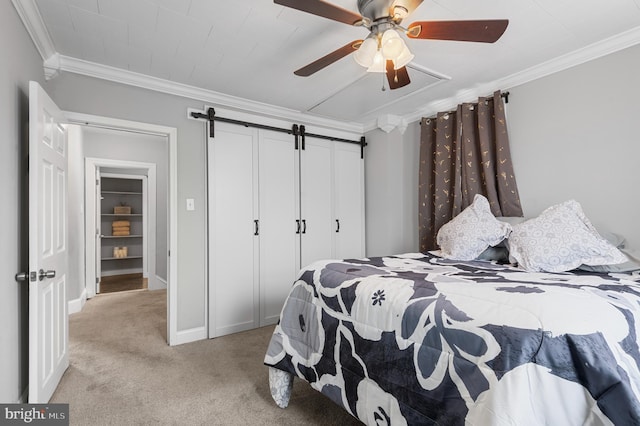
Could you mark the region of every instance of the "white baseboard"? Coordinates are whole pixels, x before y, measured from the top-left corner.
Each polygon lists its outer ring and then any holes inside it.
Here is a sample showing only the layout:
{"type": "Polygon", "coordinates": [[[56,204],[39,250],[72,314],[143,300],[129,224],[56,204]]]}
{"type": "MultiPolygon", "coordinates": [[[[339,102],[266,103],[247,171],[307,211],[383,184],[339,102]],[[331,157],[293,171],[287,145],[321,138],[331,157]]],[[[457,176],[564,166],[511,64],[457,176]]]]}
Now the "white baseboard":
{"type": "Polygon", "coordinates": [[[148,280],[148,289],[151,290],[166,290],[167,288],[167,281],[156,275],[148,280]]]}
{"type": "Polygon", "coordinates": [[[87,293],[86,289],[83,289],[81,296],[77,299],[71,300],[68,303],[68,311],[69,315],[79,312],[82,310],[86,302],[87,298],[87,293]]]}
{"type": "Polygon", "coordinates": [[[200,340],[204,340],[208,338],[206,327],[200,327],[191,329],[187,330],[179,331],[176,334],[175,341],[171,341],[171,346],[173,346],[192,342],[200,340]]]}

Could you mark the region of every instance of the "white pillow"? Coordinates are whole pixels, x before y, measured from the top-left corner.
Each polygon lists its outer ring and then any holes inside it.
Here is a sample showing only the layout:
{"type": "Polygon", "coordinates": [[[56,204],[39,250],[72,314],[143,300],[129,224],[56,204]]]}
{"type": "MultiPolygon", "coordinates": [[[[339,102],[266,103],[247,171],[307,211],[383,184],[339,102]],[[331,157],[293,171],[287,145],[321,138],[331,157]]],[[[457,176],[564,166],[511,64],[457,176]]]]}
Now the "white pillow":
{"type": "Polygon", "coordinates": [[[619,250],[606,240],[601,237],[585,215],[579,203],[574,200],[570,200],[548,208],[537,217],[513,226],[513,230],[507,242],[511,261],[516,262],[523,268],[529,271],[563,272],[571,270],[583,265],[603,265],[618,264],[628,260],[619,250]]]}
{"type": "Polygon", "coordinates": [[[488,200],[478,193],[471,204],[449,222],[441,227],[437,235],[437,242],[441,249],[441,256],[448,259],[465,260],[472,260],[477,258],[487,247],[496,245],[506,238],[511,231],[511,225],[497,220],[491,212],[488,200]]]}

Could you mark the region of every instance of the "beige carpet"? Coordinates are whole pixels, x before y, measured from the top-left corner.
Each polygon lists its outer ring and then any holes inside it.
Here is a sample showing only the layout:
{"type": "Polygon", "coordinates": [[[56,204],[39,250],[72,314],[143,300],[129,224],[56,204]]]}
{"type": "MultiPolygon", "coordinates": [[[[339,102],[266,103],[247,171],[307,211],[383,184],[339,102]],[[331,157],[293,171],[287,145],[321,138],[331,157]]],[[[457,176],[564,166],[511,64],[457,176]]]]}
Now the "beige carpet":
{"type": "Polygon", "coordinates": [[[360,423],[303,381],[296,379],[289,407],[283,410],[276,406],[269,393],[267,367],[263,365],[263,359],[273,326],[213,339],[172,347],[166,345],[166,291],[136,291],[131,292],[100,295],[88,301],[82,312],[70,316],[70,366],[50,402],[70,404],[70,424],[75,425],[120,425],[143,424],[200,425],[356,425],[360,423]]]}

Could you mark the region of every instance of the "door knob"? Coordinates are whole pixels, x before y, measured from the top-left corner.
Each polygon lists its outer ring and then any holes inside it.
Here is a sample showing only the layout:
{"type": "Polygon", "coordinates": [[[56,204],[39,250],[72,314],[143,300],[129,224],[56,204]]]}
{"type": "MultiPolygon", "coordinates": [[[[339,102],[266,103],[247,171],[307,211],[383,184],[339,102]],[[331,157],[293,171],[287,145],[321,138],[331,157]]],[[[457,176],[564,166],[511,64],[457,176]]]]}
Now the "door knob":
{"type": "Polygon", "coordinates": [[[55,270],[51,270],[45,271],[42,269],[40,269],[38,273],[38,277],[41,282],[44,278],[53,278],[56,276],[56,272],[55,270]]]}
{"type": "Polygon", "coordinates": [[[34,281],[36,280],[36,273],[35,271],[30,273],[28,272],[22,272],[18,273],[15,275],[15,279],[17,282],[34,281]]]}

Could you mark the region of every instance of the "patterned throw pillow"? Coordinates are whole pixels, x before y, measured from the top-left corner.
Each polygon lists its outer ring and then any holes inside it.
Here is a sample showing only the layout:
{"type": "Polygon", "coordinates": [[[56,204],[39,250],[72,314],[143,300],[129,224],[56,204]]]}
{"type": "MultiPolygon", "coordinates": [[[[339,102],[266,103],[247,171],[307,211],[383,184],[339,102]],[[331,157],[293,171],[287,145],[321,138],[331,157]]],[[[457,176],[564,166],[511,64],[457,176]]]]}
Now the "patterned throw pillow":
{"type": "Polygon", "coordinates": [[[476,194],[473,203],[441,228],[437,235],[437,242],[441,250],[440,255],[445,258],[460,260],[474,260],[490,246],[495,246],[506,238],[512,230],[511,225],[497,220],[491,212],[488,200],[484,196],[476,194]]]}
{"type": "Polygon", "coordinates": [[[537,217],[513,226],[513,231],[507,240],[511,261],[528,271],[562,272],[572,270],[582,265],[599,265],[618,264],[627,261],[627,257],[599,234],[587,218],[578,202],[573,199],[548,208],[537,217]]]}

